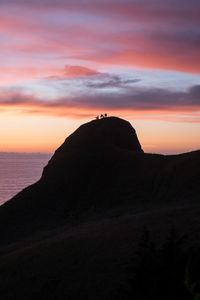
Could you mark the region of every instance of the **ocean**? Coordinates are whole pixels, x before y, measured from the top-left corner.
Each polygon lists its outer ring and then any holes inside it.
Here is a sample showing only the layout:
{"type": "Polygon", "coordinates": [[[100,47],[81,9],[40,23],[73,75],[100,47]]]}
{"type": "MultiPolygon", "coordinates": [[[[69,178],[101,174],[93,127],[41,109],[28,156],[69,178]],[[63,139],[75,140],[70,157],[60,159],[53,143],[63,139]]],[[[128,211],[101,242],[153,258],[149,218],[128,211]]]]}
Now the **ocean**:
{"type": "Polygon", "coordinates": [[[0,205],[1,205],[12,197],[24,188],[31,184],[32,184],[39,180],[42,174],[43,167],[47,164],[52,155],[51,154],[29,153],[8,153],[0,152],[0,205]]]}

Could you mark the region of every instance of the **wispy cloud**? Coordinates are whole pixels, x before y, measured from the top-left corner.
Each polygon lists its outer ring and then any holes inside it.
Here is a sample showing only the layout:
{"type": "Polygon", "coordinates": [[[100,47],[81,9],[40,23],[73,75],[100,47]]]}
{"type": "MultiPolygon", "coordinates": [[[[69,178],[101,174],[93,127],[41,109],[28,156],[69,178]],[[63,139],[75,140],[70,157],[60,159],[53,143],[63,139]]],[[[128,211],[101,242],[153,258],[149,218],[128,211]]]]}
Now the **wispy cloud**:
{"type": "Polygon", "coordinates": [[[97,111],[120,112],[132,115],[140,113],[143,119],[144,114],[154,114],[154,119],[159,119],[164,113],[172,121],[176,121],[181,119],[185,122],[200,122],[200,85],[197,86],[193,86],[185,92],[177,92],[164,89],[158,89],[154,88],[150,89],[144,88],[136,88],[130,87],[126,89],[122,89],[120,93],[92,93],[78,95],[73,97],[62,97],[54,100],[42,99],[34,95],[27,95],[10,91],[12,92],[5,92],[0,94],[0,109],[12,109],[22,113],[35,113],[59,116],[67,116],[72,117],[94,115],[97,111]]]}
{"type": "MultiPolygon", "coordinates": [[[[65,60],[71,64],[72,60],[90,62],[111,65],[148,67],[153,69],[157,68],[195,73],[200,73],[200,2],[195,0],[185,1],[173,0],[160,1],[156,0],[142,1],[117,0],[105,1],[53,1],[49,0],[43,1],[4,1],[0,2],[0,30],[2,34],[1,51],[6,51],[9,60],[9,55],[18,59],[24,56],[28,56],[32,66],[39,60],[41,65],[45,60],[60,59],[65,60]]],[[[80,70],[67,70],[74,74],[80,70]]]]}
{"type": "Polygon", "coordinates": [[[76,87],[77,81],[78,79],[78,81],[79,86],[81,84],[83,88],[92,89],[118,88],[117,89],[123,88],[127,88],[127,86],[134,84],[142,80],[138,78],[133,78],[133,76],[126,78],[122,78],[121,76],[109,73],[102,72],[82,66],[74,66],[70,65],[72,66],[65,66],[63,70],[57,75],[52,75],[45,78],[44,79],[48,83],[49,80],[52,81],[59,83],[60,81],[63,85],[63,83],[68,84],[72,81],[72,85],[76,87]]]}
{"type": "Polygon", "coordinates": [[[134,79],[123,79],[119,77],[121,76],[106,74],[102,75],[97,77],[95,81],[86,81],[85,84],[86,87],[94,89],[114,88],[127,88],[127,85],[134,84],[140,81],[141,80],[136,78],[134,79]]]}

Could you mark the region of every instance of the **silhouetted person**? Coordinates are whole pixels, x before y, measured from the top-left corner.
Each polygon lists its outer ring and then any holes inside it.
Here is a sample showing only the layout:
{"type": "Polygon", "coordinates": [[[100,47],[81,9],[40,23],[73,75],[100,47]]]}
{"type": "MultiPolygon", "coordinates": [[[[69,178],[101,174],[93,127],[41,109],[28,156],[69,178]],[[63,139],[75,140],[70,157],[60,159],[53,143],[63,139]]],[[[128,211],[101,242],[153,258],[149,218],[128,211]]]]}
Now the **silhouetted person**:
{"type": "Polygon", "coordinates": [[[107,113],[105,113],[104,115],[105,119],[107,117],[107,113]]]}
{"type": "Polygon", "coordinates": [[[104,116],[102,113],[100,117],[101,119],[105,117],[104,116]]]}

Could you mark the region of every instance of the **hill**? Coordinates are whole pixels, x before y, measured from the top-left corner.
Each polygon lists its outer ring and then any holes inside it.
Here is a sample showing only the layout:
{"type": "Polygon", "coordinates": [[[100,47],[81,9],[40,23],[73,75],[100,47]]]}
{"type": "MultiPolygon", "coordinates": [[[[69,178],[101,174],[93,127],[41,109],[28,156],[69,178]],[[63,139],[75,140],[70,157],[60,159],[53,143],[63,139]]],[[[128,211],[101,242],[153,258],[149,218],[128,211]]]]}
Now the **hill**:
{"type": "MultiPolygon", "coordinates": [[[[114,117],[110,117],[85,123],[71,135],[65,141],[57,150],[45,168],[40,180],[22,191],[6,203],[0,207],[0,238],[1,242],[0,255],[0,268],[1,280],[0,288],[2,299],[14,299],[15,294],[20,295],[21,299],[77,299],[118,299],[121,285],[124,297],[119,299],[128,299],[127,292],[125,288],[129,281],[129,272],[127,266],[133,258],[139,238],[145,228],[152,232],[154,241],[160,242],[168,235],[170,228],[174,228],[178,233],[189,237],[188,245],[194,245],[198,240],[198,232],[200,232],[199,212],[200,176],[199,170],[200,158],[200,151],[170,156],[144,153],[142,149],[134,129],[127,121],[114,117]],[[12,285],[14,292],[9,291],[12,285]]],[[[130,293],[130,298],[134,295],[130,293]]]]}

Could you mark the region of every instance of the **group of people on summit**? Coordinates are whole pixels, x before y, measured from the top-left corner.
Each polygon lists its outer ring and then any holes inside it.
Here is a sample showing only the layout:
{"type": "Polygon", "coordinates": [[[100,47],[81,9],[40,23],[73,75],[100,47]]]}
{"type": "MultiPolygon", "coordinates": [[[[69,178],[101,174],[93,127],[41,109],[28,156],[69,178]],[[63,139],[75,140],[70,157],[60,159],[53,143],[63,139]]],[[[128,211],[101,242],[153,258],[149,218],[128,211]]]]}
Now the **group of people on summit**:
{"type": "Polygon", "coordinates": [[[96,116],[96,120],[102,119],[107,117],[107,113],[103,114],[99,115],[101,116],[98,115],[96,116]]]}

